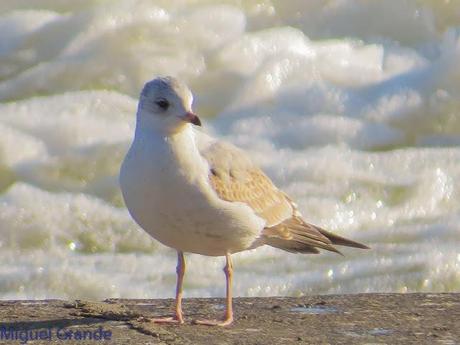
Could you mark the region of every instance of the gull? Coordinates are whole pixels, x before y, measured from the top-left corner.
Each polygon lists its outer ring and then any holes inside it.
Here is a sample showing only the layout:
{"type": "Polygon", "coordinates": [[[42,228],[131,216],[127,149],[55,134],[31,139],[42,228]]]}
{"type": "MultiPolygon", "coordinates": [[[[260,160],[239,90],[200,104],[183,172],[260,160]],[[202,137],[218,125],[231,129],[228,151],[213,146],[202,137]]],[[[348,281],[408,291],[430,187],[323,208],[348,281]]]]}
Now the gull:
{"type": "Polygon", "coordinates": [[[223,320],[197,320],[195,324],[226,326],[233,322],[232,298],[232,284],[233,268],[231,254],[267,245],[293,253],[314,254],[319,253],[319,249],[340,253],[333,245],[339,245],[366,249],[365,245],[346,239],[304,221],[296,205],[286,193],[276,187],[270,179],[250,158],[245,152],[231,144],[210,136],[195,127],[202,125],[199,117],[192,112],[193,94],[184,83],[172,77],[158,77],[146,83],[141,92],[138,106],[134,139],[120,169],[120,184],[124,200],[129,212],[138,225],[159,242],[177,251],[177,278],[174,316],[150,320],[159,323],[184,323],[182,308],[182,288],[185,271],[184,253],[195,253],[208,256],[225,256],[226,262],[224,269],[226,280],[226,308],[223,320]]]}

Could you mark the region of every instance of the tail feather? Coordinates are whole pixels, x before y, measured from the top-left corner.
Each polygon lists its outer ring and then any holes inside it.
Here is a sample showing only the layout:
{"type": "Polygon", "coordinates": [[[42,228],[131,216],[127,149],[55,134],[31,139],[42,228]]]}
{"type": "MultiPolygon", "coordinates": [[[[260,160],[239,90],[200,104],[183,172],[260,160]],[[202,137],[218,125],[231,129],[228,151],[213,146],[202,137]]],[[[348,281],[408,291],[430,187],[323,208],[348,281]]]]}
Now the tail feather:
{"type": "Polygon", "coordinates": [[[318,249],[323,249],[343,255],[334,245],[345,246],[363,249],[370,249],[366,245],[353,241],[327,231],[323,229],[305,222],[300,217],[294,216],[277,225],[263,230],[261,239],[263,243],[286,251],[297,253],[314,254],[319,253],[318,249]]]}
{"type": "Polygon", "coordinates": [[[289,252],[293,253],[310,254],[317,254],[321,252],[318,249],[312,246],[296,241],[279,239],[281,238],[266,237],[264,240],[264,244],[289,252]]]}

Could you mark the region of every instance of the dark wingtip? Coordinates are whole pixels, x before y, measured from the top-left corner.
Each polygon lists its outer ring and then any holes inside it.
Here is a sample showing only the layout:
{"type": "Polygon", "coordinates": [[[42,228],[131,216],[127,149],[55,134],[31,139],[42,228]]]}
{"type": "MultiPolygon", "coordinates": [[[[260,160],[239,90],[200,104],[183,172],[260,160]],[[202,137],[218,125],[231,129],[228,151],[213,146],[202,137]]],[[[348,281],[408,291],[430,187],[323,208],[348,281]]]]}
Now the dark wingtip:
{"type": "Polygon", "coordinates": [[[372,249],[369,247],[361,243],[347,239],[338,235],[331,233],[323,229],[319,228],[317,228],[319,232],[325,236],[335,245],[346,246],[361,249],[372,249]]]}
{"type": "Polygon", "coordinates": [[[334,247],[331,247],[335,249],[333,250],[332,251],[342,256],[343,257],[345,257],[345,255],[340,251],[334,247]]]}
{"type": "Polygon", "coordinates": [[[356,243],[359,245],[357,248],[364,249],[370,249],[372,248],[368,246],[360,243],[356,243]]]}

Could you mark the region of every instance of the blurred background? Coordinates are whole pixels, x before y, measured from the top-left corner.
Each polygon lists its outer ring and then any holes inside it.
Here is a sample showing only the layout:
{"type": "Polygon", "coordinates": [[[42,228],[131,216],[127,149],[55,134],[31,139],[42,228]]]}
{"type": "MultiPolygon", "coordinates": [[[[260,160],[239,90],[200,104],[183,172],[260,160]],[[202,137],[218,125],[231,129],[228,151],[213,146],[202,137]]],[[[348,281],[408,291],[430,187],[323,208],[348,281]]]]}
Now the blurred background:
{"type": "MultiPolygon", "coordinates": [[[[176,253],[151,239],[133,223],[122,202],[117,181],[119,166],[132,138],[137,98],[144,83],[158,75],[172,75],[184,79],[195,93],[194,111],[204,119],[206,129],[248,150],[271,178],[294,198],[308,221],[372,246],[370,252],[344,248],[345,258],[331,253],[309,256],[295,255],[267,247],[235,255],[235,292],[236,296],[299,295],[318,293],[460,291],[460,2],[456,0],[309,0],[226,0],[159,0],[1,0],[0,13],[0,299],[46,298],[173,297],[176,253]]],[[[185,296],[224,296],[223,259],[189,255],[185,296]]]]}

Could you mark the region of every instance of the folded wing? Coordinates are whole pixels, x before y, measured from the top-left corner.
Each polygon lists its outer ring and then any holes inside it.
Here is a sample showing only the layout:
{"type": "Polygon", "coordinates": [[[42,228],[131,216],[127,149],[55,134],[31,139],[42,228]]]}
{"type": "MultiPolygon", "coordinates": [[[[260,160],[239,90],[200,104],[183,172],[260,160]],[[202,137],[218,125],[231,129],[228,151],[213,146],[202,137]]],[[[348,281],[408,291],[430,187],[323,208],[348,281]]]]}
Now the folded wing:
{"type": "Polygon", "coordinates": [[[352,241],[326,231],[316,226],[306,223],[302,218],[295,205],[284,192],[278,189],[259,167],[253,164],[249,158],[243,151],[228,143],[211,139],[204,134],[200,133],[201,139],[197,141],[201,155],[207,160],[210,167],[209,174],[209,183],[219,197],[224,200],[231,202],[239,202],[247,204],[261,218],[265,220],[265,227],[261,233],[259,242],[288,251],[302,253],[318,253],[322,249],[340,253],[333,244],[361,248],[367,248],[365,245],[352,241]]]}

